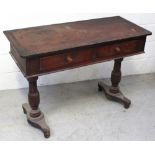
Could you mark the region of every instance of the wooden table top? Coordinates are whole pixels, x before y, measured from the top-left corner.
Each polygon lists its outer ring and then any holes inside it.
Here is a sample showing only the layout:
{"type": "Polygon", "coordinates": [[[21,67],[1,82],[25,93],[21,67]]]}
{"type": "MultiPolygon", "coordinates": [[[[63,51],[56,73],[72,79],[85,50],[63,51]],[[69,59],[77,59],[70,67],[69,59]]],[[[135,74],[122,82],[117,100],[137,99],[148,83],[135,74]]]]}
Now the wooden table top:
{"type": "Polygon", "coordinates": [[[131,22],[130,22],[123,18],[118,16],[113,17],[105,18],[104,18],[81,21],[66,23],[50,25],[41,26],[14,30],[4,31],[5,34],[11,43],[17,50],[18,51],[20,56],[22,57],[26,57],[42,55],[49,53],[54,53],[58,51],[80,47],[110,42],[129,39],[130,38],[134,38],[147,35],[151,35],[151,32],[144,29],[131,22]]]}

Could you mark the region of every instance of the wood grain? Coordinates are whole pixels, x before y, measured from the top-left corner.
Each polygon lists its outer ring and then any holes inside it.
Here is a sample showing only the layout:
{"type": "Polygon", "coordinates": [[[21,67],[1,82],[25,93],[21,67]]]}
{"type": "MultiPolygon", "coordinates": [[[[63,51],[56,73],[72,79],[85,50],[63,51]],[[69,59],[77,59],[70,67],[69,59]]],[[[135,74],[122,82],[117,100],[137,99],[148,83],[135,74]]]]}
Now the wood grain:
{"type": "Polygon", "coordinates": [[[69,49],[86,46],[93,45],[101,43],[104,43],[132,38],[149,35],[152,33],[118,16],[115,17],[95,19],[83,21],[74,22],[59,24],[49,25],[30,28],[7,31],[4,32],[7,37],[18,50],[21,57],[27,57],[47,54],[56,53],[63,50],[69,49]]]}

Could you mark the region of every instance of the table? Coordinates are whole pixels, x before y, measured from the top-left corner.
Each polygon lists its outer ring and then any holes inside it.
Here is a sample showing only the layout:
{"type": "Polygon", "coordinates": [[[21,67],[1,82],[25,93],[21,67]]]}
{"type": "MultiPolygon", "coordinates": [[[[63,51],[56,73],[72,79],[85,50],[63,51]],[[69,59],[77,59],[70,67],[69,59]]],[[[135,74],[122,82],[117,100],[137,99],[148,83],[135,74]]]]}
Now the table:
{"type": "Polygon", "coordinates": [[[100,63],[105,61],[114,60],[114,67],[111,75],[111,79],[112,85],[108,86],[101,82],[98,83],[98,90],[101,91],[103,90],[108,99],[114,100],[123,104],[125,108],[129,108],[131,101],[123,95],[119,88],[119,84],[121,80],[121,63],[124,57],[130,56],[138,54],[144,53],[144,49],[147,35],[151,35],[151,32],[119,16],[105,18],[95,19],[51,25],[42,26],[20,29],[4,31],[4,33],[10,42],[10,53],[13,58],[23,74],[27,79],[29,84],[29,88],[28,97],[29,104],[23,104],[23,110],[27,117],[28,122],[33,126],[38,128],[42,130],[46,138],[50,136],[50,129],[47,124],[45,120],[44,115],[39,108],[40,97],[39,96],[39,92],[37,88],[37,82],[38,76],[63,70],[75,68],[97,63],[100,63]]]}

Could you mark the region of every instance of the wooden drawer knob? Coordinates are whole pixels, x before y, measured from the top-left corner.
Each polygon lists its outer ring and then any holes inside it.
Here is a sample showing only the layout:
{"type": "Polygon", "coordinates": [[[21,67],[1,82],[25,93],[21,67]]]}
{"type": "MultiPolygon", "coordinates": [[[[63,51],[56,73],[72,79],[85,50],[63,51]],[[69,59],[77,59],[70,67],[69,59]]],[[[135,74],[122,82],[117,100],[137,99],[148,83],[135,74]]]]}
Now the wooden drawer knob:
{"type": "Polygon", "coordinates": [[[73,60],[71,56],[67,56],[66,60],[67,60],[68,63],[71,63],[73,60]]]}
{"type": "Polygon", "coordinates": [[[116,52],[120,52],[121,51],[120,47],[116,47],[115,50],[116,52]]]}

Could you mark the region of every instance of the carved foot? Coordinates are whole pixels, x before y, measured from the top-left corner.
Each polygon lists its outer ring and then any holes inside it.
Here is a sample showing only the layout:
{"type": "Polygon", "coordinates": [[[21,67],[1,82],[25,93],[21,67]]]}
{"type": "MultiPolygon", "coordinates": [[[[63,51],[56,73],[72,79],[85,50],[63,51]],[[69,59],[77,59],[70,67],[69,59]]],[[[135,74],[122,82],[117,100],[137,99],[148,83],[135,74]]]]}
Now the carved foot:
{"type": "Polygon", "coordinates": [[[130,107],[131,101],[123,95],[121,91],[120,90],[116,93],[112,93],[110,90],[111,87],[110,87],[102,82],[99,82],[98,85],[98,90],[101,91],[103,90],[105,94],[108,99],[113,100],[120,103],[124,105],[124,108],[128,109],[130,107]]]}
{"type": "Polygon", "coordinates": [[[33,126],[41,130],[42,131],[43,131],[45,139],[46,138],[50,137],[50,129],[46,123],[43,113],[41,113],[41,115],[37,117],[32,117],[30,116],[31,106],[30,108],[29,104],[26,104],[26,103],[22,105],[23,110],[26,115],[27,115],[27,119],[28,123],[29,123],[33,126]]]}

